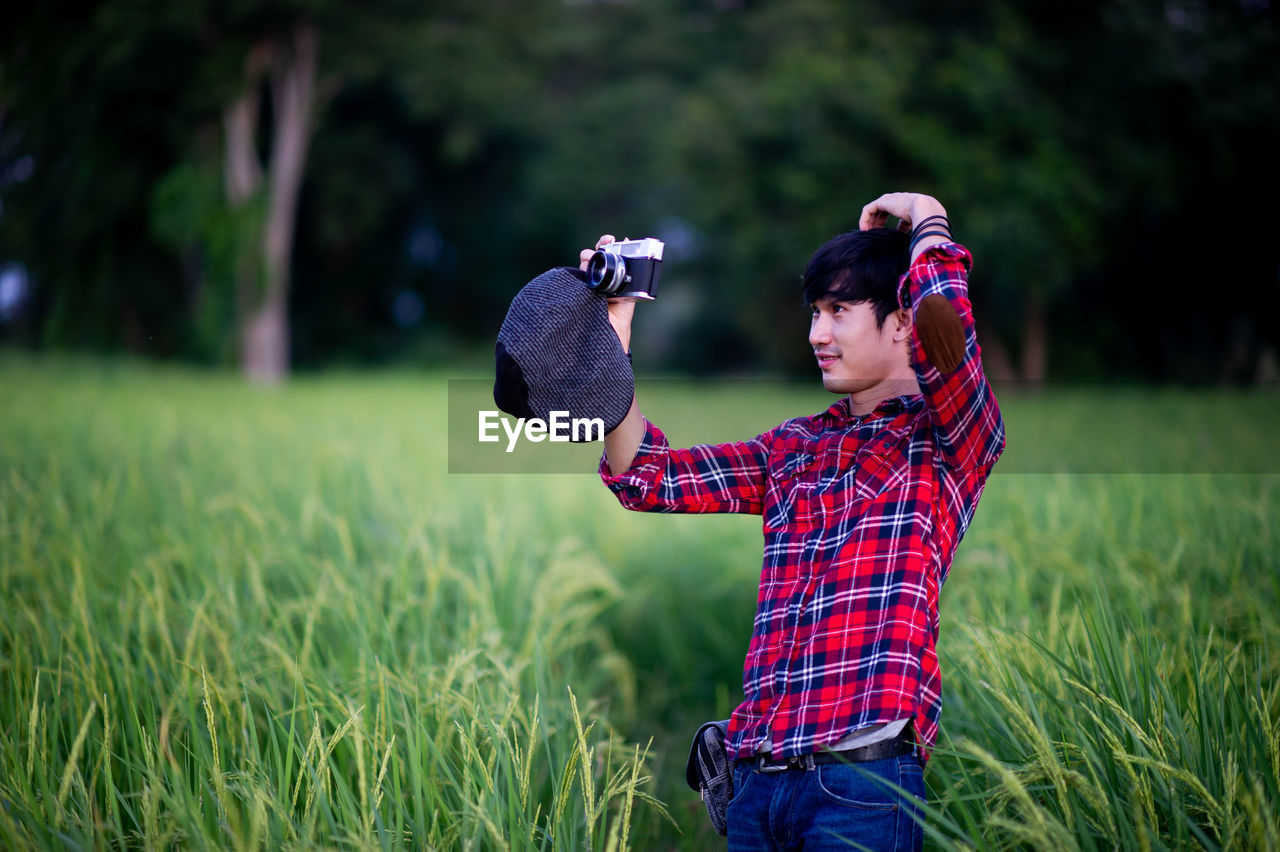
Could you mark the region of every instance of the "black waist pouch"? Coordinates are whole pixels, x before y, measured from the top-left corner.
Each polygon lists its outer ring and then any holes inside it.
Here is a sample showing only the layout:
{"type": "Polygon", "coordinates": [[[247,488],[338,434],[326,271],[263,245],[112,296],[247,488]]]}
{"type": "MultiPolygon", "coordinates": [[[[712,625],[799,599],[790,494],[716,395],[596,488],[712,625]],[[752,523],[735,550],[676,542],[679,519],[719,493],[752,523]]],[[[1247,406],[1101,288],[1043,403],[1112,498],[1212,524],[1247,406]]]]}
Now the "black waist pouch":
{"type": "Polygon", "coordinates": [[[706,808],[713,825],[720,835],[727,835],[727,806],[733,795],[733,782],[731,766],[725,747],[725,741],[728,730],[728,720],[707,722],[699,728],[692,742],[686,772],[686,780],[690,788],[698,792],[706,808]]]}

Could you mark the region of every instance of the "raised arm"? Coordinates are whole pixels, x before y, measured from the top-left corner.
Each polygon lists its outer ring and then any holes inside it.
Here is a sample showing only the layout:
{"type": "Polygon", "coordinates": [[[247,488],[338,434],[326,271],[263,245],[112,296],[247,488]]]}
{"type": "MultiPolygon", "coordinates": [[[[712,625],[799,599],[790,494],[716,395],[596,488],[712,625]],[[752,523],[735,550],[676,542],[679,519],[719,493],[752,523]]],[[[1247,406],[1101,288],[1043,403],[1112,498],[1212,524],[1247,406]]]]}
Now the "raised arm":
{"type": "Polygon", "coordinates": [[[654,425],[642,419],[642,436],[629,468],[618,474],[610,473],[612,465],[606,457],[601,460],[600,475],[622,505],[631,510],[682,513],[731,513],[760,514],[763,509],[771,432],[747,441],[712,445],[699,445],[685,449],[671,448],[664,434],[654,425]]]}
{"type": "Polygon", "coordinates": [[[969,252],[951,239],[945,208],[934,198],[917,193],[889,193],[863,207],[860,229],[882,226],[889,216],[897,216],[906,227],[915,224],[909,270],[900,285],[899,302],[913,311],[911,361],[928,408],[945,463],[959,471],[993,463],[1005,446],[1004,426],[998,404],[983,371],[966,280],[972,264],[969,252]]]}
{"type": "MultiPolygon", "coordinates": [[[[637,404],[635,398],[622,422],[605,437],[605,454],[612,474],[620,474],[629,468],[645,432],[645,425],[637,404]]],[[[610,299],[607,303],[608,316],[625,352],[630,353],[631,324],[635,308],[635,301],[628,299],[610,299]]],[[[580,269],[585,271],[594,252],[590,249],[582,249],[580,253],[580,269]]],[[[601,236],[596,244],[596,250],[615,241],[615,236],[606,234],[601,236]]]]}
{"type": "MultiPolygon", "coordinates": [[[[635,399],[622,422],[605,437],[605,453],[600,465],[600,475],[626,508],[644,511],[706,513],[714,512],[761,513],[769,447],[763,436],[741,443],[697,446],[689,449],[671,449],[663,433],[643,418],[635,399]]],[[[636,302],[611,298],[608,303],[608,317],[625,351],[630,352],[631,323],[636,302]]],[[[580,253],[580,266],[585,270],[594,250],[584,248],[580,253]]],[[[596,250],[616,239],[611,235],[604,235],[597,241],[596,250]]]]}

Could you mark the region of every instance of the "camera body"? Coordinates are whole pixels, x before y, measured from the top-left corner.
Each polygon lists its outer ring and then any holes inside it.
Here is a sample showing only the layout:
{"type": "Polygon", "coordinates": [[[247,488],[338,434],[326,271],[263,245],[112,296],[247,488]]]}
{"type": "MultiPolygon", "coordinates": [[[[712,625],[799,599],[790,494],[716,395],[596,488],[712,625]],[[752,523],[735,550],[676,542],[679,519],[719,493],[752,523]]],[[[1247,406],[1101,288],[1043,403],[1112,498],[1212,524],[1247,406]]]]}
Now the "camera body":
{"type": "Polygon", "coordinates": [[[593,254],[586,269],[587,286],[601,295],[617,299],[654,300],[663,256],[664,243],[654,237],[637,240],[626,240],[607,244],[593,254]]]}

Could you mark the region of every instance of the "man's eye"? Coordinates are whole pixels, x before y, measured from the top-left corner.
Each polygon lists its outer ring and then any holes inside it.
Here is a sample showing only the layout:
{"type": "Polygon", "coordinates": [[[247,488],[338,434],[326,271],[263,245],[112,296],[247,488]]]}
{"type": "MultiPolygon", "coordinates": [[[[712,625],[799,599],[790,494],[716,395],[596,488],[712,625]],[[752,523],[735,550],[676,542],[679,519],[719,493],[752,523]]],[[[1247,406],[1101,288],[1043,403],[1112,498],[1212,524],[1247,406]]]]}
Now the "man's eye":
{"type": "Polygon", "coordinates": [[[839,313],[844,311],[844,306],[840,304],[834,304],[831,309],[833,313],[839,313]]]}

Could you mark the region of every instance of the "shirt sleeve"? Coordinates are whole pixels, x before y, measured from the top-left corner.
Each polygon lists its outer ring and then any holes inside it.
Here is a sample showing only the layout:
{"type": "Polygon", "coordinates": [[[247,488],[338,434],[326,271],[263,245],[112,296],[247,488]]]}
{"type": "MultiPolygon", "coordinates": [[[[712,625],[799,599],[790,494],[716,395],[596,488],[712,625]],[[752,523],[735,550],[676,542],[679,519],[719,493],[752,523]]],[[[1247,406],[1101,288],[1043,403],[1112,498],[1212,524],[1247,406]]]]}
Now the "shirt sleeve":
{"type": "Polygon", "coordinates": [[[629,469],[618,475],[611,475],[606,456],[601,457],[599,475],[625,508],[638,511],[677,513],[731,513],[758,514],[762,512],[771,432],[743,442],[696,446],[686,449],[672,449],[660,429],[646,419],[644,436],[629,469]]]}
{"type": "Polygon", "coordinates": [[[963,351],[955,368],[944,373],[931,362],[921,338],[919,322],[912,322],[911,360],[929,412],[944,461],[953,469],[964,470],[994,463],[1005,447],[1005,430],[998,404],[983,371],[967,284],[972,261],[970,253],[962,246],[948,241],[924,251],[910,267],[899,287],[900,304],[910,305],[918,321],[920,304],[927,298],[938,294],[947,300],[958,318],[963,334],[963,351]]]}

